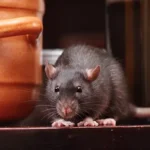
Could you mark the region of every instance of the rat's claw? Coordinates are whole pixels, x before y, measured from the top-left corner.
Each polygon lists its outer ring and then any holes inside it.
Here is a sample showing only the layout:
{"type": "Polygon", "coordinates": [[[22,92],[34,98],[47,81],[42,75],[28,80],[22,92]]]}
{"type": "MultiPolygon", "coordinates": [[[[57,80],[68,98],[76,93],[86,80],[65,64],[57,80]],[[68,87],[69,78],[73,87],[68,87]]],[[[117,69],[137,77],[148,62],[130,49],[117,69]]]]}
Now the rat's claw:
{"type": "Polygon", "coordinates": [[[62,120],[64,119],[59,119],[57,120],[52,123],[52,127],[73,127],[75,124],[73,122],[62,120]]]}
{"type": "Polygon", "coordinates": [[[105,119],[100,119],[95,121],[97,122],[99,126],[116,126],[116,120],[112,118],[109,118],[105,119]]]}
{"type": "Polygon", "coordinates": [[[91,118],[86,118],[86,119],[82,121],[77,124],[79,126],[89,126],[93,127],[94,126],[98,126],[98,123],[91,118]]]}

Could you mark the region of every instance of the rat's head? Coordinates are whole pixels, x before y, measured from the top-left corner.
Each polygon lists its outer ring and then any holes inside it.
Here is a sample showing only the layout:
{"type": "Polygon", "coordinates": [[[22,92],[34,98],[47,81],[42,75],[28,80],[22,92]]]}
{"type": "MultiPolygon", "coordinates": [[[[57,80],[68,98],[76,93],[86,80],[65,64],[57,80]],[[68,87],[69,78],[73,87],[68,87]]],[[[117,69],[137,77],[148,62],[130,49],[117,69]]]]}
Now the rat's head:
{"type": "MultiPolygon", "coordinates": [[[[49,64],[47,64],[45,68],[45,71],[47,76],[49,80],[47,87],[47,95],[52,107],[58,115],[65,119],[71,119],[79,115],[82,115],[82,113],[87,113],[93,110],[89,107],[93,104],[93,107],[95,104],[94,100],[96,100],[96,99],[93,95],[93,91],[92,84],[91,84],[98,76],[100,71],[100,67],[96,66],[95,68],[82,70],[65,68],[61,69],[53,66],[49,64]]],[[[94,109],[93,112],[95,111],[94,109]]]]}

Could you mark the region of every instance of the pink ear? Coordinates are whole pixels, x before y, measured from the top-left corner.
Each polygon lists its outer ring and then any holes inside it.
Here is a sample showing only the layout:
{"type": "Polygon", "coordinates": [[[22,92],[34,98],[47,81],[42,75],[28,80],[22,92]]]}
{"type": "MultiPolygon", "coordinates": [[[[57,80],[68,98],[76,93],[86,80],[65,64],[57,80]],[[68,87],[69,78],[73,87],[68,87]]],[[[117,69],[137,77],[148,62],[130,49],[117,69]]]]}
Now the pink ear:
{"type": "Polygon", "coordinates": [[[46,60],[45,71],[47,78],[51,79],[55,74],[56,72],[56,68],[52,66],[52,65],[48,63],[48,60],[47,62],[46,60]]]}
{"type": "Polygon", "coordinates": [[[94,81],[98,76],[100,72],[100,66],[96,66],[95,68],[91,69],[86,69],[87,77],[88,80],[90,81],[94,81]]]}

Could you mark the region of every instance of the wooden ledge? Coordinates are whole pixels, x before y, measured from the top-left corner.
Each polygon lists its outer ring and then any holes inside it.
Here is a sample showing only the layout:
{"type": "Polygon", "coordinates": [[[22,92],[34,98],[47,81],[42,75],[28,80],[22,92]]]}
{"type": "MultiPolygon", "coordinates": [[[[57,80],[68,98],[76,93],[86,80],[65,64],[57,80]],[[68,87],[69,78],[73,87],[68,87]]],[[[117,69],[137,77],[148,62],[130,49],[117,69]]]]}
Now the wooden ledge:
{"type": "Polygon", "coordinates": [[[102,149],[100,150],[106,149],[104,150],[113,149],[126,149],[124,150],[131,149],[137,149],[135,150],[142,149],[146,149],[144,148],[150,149],[150,125],[146,125],[142,126],[138,126],[127,126],[105,127],[98,127],[80,128],[76,127],[72,128],[57,128],[43,127],[39,127],[33,128],[35,127],[19,128],[0,128],[0,139],[1,143],[0,146],[0,150],[14,149],[15,150],[64,150],[76,150],[74,149],[81,150],[79,149],[86,150],[90,150],[92,149],[97,150],[102,149]]]}

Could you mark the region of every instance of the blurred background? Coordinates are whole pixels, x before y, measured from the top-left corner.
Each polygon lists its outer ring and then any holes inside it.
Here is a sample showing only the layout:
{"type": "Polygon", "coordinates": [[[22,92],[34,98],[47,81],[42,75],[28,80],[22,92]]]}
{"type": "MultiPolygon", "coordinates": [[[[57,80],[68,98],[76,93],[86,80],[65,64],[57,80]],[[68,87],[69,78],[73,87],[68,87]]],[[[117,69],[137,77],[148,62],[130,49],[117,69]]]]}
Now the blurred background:
{"type": "Polygon", "coordinates": [[[56,0],[50,0],[52,1],[45,0],[46,12],[44,18],[44,36],[43,44],[44,48],[43,52],[44,60],[47,59],[53,64],[57,58],[61,53],[64,48],[72,44],[88,44],[102,48],[106,49],[121,63],[126,75],[129,87],[133,102],[138,106],[150,106],[149,94],[150,82],[150,72],[148,68],[150,64],[149,58],[150,54],[149,50],[150,44],[149,40],[150,38],[150,15],[147,14],[150,12],[150,0],[84,0],[80,1],[76,0],[62,0],[64,1],[56,0]]]}

